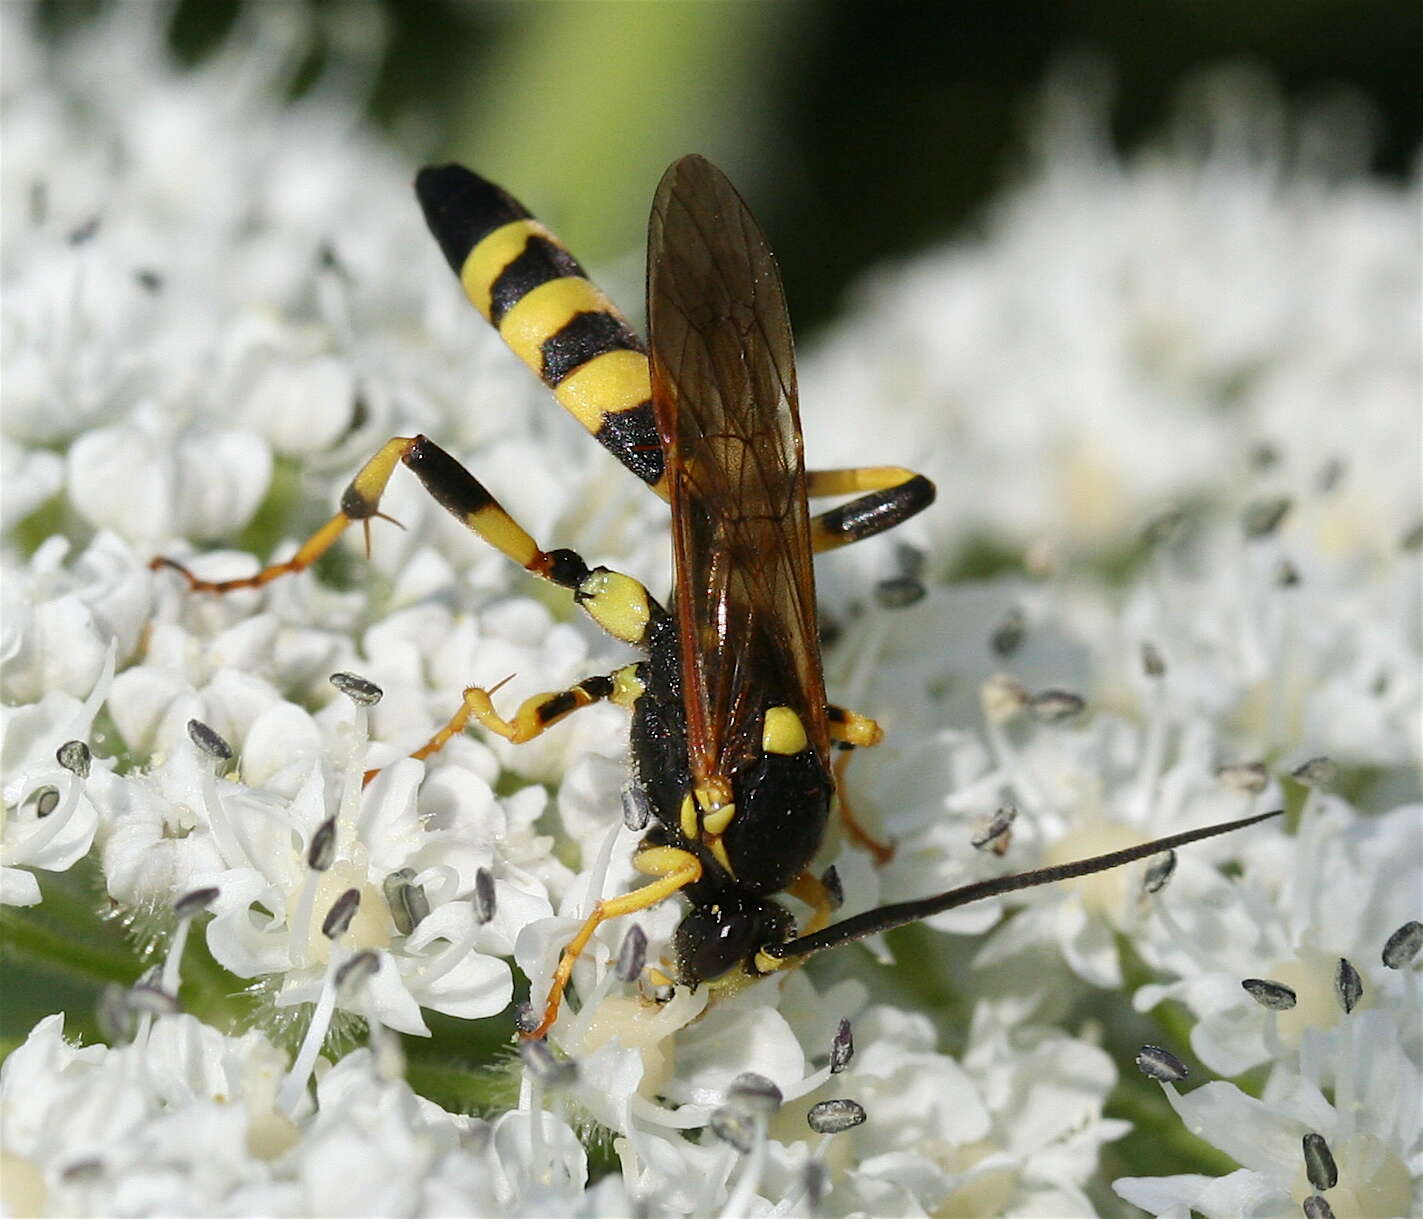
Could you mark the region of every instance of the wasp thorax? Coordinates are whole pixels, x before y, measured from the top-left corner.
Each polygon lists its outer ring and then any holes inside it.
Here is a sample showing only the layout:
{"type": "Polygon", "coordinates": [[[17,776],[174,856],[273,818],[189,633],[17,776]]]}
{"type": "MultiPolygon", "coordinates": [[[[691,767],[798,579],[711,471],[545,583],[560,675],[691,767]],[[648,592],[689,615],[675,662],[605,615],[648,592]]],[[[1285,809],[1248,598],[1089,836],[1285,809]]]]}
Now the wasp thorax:
{"type": "Polygon", "coordinates": [[[722,900],[693,908],[682,920],[674,934],[673,945],[679,981],[690,987],[716,979],[740,965],[752,970],[751,963],[759,949],[768,944],[781,942],[794,933],[794,922],[788,911],[774,902],[728,891],[722,900]]]}

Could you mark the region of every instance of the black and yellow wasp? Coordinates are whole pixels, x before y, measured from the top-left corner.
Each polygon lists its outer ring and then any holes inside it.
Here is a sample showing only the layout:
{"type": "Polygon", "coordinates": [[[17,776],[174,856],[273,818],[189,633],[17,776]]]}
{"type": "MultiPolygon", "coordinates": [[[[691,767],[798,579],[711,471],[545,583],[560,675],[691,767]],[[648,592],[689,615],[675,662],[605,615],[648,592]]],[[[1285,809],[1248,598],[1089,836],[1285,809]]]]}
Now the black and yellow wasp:
{"type": "Polygon", "coordinates": [[[502,189],[458,165],[425,168],[415,187],[430,228],[472,302],[587,431],[670,505],[674,548],[674,590],[666,608],[632,577],[586,562],[571,549],[542,550],[467,470],[425,436],[393,438],[361,469],[343,495],[339,512],[286,561],[244,579],[210,583],[168,558],[153,561],[181,572],[195,591],[256,587],[312,564],[354,521],[368,527],[395,466],[405,463],[437,501],[476,534],[533,573],[562,587],[609,635],[641,649],[645,658],[563,690],[530,697],[508,720],[496,713],[488,689],[469,687],[456,714],[414,757],[429,756],[472,719],[511,742],[525,742],[580,708],[606,698],[631,710],[632,795],[655,819],[633,860],[650,882],[628,894],[598,902],[562,955],[533,1037],[551,1026],[577,958],[600,923],[682,893],[690,906],[674,934],[672,969],[682,984],[738,985],[822,950],[980,898],[1110,868],[1263,819],[1257,817],[1180,834],[1071,864],[995,878],[923,899],[886,906],[828,926],[835,895],[812,871],[837,795],[831,747],[874,746],[882,736],[874,720],[826,702],[818,634],[812,555],[886,531],[931,504],[935,489],[925,477],[894,466],[807,472],[803,458],[791,333],[779,271],[759,226],[726,177],[708,161],[693,154],[669,167],[652,200],[647,263],[648,344],[643,343],[558,240],[502,189]],[[803,900],[815,911],[803,929],[774,897],[784,892],[803,900]],[[811,517],[809,497],[855,495],[851,502],[811,517]]]}

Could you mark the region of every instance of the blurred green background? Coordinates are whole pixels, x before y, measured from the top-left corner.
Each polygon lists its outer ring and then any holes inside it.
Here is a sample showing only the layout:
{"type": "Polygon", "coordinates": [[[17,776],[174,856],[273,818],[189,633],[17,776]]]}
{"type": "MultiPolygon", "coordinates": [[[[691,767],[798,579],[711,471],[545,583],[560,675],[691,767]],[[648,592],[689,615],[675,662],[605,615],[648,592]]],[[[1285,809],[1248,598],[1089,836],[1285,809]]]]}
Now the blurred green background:
{"type": "MultiPolygon", "coordinates": [[[[687,151],[701,151],[720,163],[751,199],[781,261],[799,330],[833,315],[859,269],[951,235],[967,223],[1025,159],[1037,101],[1050,72],[1074,61],[1090,63],[1113,89],[1113,136],[1124,150],[1161,131],[1184,81],[1212,65],[1241,64],[1261,69],[1291,103],[1305,108],[1343,93],[1364,101],[1373,121],[1372,169],[1395,178],[1409,172],[1423,133],[1423,9],[1413,0],[987,0],[935,3],[838,0],[373,0],[386,32],[374,49],[350,32],[368,27],[372,4],[315,0],[269,0],[306,9],[315,30],[310,60],[294,87],[300,90],[331,55],[364,57],[371,115],[416,162],[457,158],[510,187],[590,262],[640,250],[651,192],[664,165],[687,151]]],[[[238,19],[240,0],[182,0],[174,6],[169,35],[178,56],[193,62],[218,48],[238,19]]],[[[38,13],[54,37],[105,8],[104,0],[51,0],[38,13]]]]}

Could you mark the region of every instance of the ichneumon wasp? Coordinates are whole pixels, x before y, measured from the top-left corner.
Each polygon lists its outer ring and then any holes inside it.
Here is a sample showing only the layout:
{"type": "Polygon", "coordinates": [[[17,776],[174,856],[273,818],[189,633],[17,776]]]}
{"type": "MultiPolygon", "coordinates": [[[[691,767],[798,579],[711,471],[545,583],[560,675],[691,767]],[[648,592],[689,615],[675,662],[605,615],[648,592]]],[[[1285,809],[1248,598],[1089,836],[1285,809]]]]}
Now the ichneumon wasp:
{"type": "MultiPolygon", "coordinates": [[[[458,165],[425,168],[415,182],[427,222],[473,304],[588,432],[671,506],[674,588],[665,608],[637,581],[565,549],[543,550],[464,467],[425,436],[393,438],[355,475],[335,515],[288,559],[241,580],[204,581],[170,558],[153,561],[181,572],[196,592],[255,587],[310,565],[355,521],[367,529],[396,465],[407,465],[439,503],[473,532],[531,572],[569,590],[576,604],[613,637],[640,648],[645,658],[524,702],[508,720],[495,711],[489,690],[471,686],[446,726],[412,756],[428,757],[471,720],[514,743],[528,741],[582,707],[607,699],[630,710],[633,791],[654,819],[632,861],[649,883],[627,894],[598,902],[563,952],[533,1037],[552,1026],[575,962],[601,922],[682,894],[690,906],[673,935],[673,974],[683,984],[731,988],[796,963],[807,955],[983,898],[1112,868],[1278,815],[1271,813],[1193,830],[1068,864],[990,879],[831,923],[832,889],[810,871],[837,798],[832,749],[875,745],[882,735],[874,720],[826,702],[817,625],[812,555],[884,532],[931,504],[935,489],[925,477],[895,466],[811,471],[804,464],[790,324],[777,264],[751,212],[722,173],[694,154],[668,168],[652,201],[647,260],[648,343],[642,341],[557,239],[502,189],[458,165]],[[815,911],[804,928],[775,897],[785,892],[815,911]],[[807,499],[838,494],[856,497],[812,518],[807,499]]],[[[840,801],[848,832],[870,848],[885,852],[857,827],[840,801]]]]}

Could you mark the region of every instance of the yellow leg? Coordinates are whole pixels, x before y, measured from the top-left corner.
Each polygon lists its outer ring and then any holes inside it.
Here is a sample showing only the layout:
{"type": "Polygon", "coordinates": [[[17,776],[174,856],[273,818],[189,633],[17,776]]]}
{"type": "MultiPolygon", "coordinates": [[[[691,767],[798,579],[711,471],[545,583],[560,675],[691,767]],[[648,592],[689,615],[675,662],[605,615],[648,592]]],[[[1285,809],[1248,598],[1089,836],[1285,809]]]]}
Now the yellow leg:
{"type": "Polygon", "coordinates": [[[305,570],[326,553],[350,524],[360,520],[367,529],[371,517],[380,517],[379,501],[394,469],[411,451],[421,438],[394,437],[359,471],[342,496],[340,511],[310,537],[290,560],[263,568],[252,576],[222,581],[209,581],[198,578],[183,564],[161,555],[150,561],[151,569],[169,568],[184,576],[191,591],[221,594],[243,588],[258,588],[282,576],[305,570]]]}
{"type": "Polygon", "coordinates": [[[193,591],[223,593],[242,588],[258,588],[282,576],[304,570],[324,554],[351,524],[359,522],[368,530],[371,518],[383,518],[378,506],[395,468],[403,463],[416,474],[433,498],[476,535],[533,573],[567,588],[575,588],[590,575],[585,563],[570,550],[543,551],[478,480],[445,451],[423,436],[392,438],[361,468],[341,496],[340,511],[306,541],[291,560],[263,568],[253,576],[223,581],[202,581],[176,560],[160,556],[150,562],[152,569],[171,568],[184,576],[193,591]]]}
{"type": "Polygon", "coordinates": [[[551,983],[542,1018],[538,1026],[524,1033],[527,1039],[543,1038],[556,1019],[564,990],[569,982],[574,965],[596,930],[606,920],[635,912],[652,906],[698,880],[702,874],[702,866],[693,854],[671,847],[654,847],[640,853],[634,860],[634,865],[643,873],[660,876],[658,880],[620,897],[598,901],[577,934],[564,949],[551,983]]]}
{"type": "Polygon", "coordinates": [[[935,498],[935,488],[927,478],[902,467],[863,467],[859,468],[807,471],[807,492],[810,497],[853,494],[859,497],[850,502],[817,515],[810,521],[812,547],[817,553],[849,544],[885,532],[929,506],[935,498]]]}
{"type": "MultiPolygon", "coordinates": [[[[786,888],[786,893],[812,907],[812,914],[806,925],[797,932],[796,939],[813,934],[827,927],[836,902],[824,882],[806,869],[786,888]]],[[[757,972],[767,974],[780,970],[798,967],[801,961],[795,957],[779,958],[760,950],[755,957],[754,965],[757,972]]]]}
{"type": "Polygon", "coordinates": [[[205,580],[194,575],[184,564],[163,555],[152,559],[149,565],[151,570],[168,569],[176,571],[185,579],[191,591],[220,594],[245,588],[258,588],[282,576],[299,572],[312,565],[329,549],[351,523],[345,513],[338,513],[307,540],[290,560],[262,568],[252,576],[218,581],[205,580]]]}
{"type": "Polygon", "coordinates": [[[838,810],[845,831],[852,841],[872,855],[878,865],[886,863],[894,856],[894,847],[892,843],[882,841],[871,834],[860,822],[846,796],[845,771],[853,751],[845,750],[835,761],[832,768],[835,780],[838,810]]]}
{"type": "MultiPolygon", "coordinates": [[[[410,756],[420,761],[433,755],[445,746],[451,738],[463,731],[471,717],[488,730],[516,744],[521,744],[533,739],[577,710],[604,699],[613,698],[617,688],[615,676],[592,676],[565,690],[537,694],[525,700],[511,721],[502,719],[493,708],[491,696],[498,688],[469,687],[464,690],[460,706],[441,729],[410,756]]],[[[381,769],[365,771],[363,784],[369,784],[381,769]]]]}
{"type": "Polygon", "coordinates": [[[864,493],[885,490],[904,484],[916,476],[915,472],[901,467],[886,466],[882,467],[857,467],[807,471],[807,493],[810,498],[864,493]]]}
{"type": "Polygon", "coordinates": [[[820,878],[807,870],[802,872],[785,891],[790,895],[814,908],[812,916],[797,935],[813,934],[827,926],[835,903],[829,890],[820,878]]]}
{"type": "Polygon", "coordinates": [[[827,717],[830,737],[832,741],[858,748],[872,747],[883,741],[883,731],[875,720],[831,703],[827,708],[827,717]]]}

